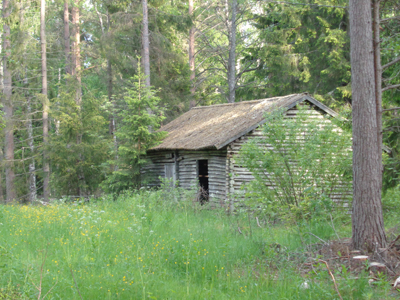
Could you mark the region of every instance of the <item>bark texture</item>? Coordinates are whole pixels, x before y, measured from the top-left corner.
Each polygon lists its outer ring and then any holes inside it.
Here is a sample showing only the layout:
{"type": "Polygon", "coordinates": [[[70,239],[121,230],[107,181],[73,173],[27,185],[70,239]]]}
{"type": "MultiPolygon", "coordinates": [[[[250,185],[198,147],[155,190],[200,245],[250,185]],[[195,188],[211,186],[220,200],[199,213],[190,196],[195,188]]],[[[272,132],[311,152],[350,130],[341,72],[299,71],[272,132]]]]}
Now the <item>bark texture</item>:
{"type": "MultiPolygon", "coordinates": [[[[190,28],[189,35],[189,62],[190,72],[191,88],[190,90],[193,97],[196,91],[195,86],[195,27],[194,25],[190,28]]],[[[189,15],[192,19],[193,18],[193,14],[194,6],[193,0],[189,0],[189,15]]],[[[191,102],[191,107],[194,107],[194,103],[191,102]]]]}
{"type": "MultiPolygon", "coordinates": [[[[47,96],[48,91],[47,76],[47,64],[46,43],[45,20],[45,0],[41,0],[41,12],[40,16],[41,24],[40,32],[41,46],[41,58],[42,80],[43,108],[43,112],[42,116],[43,120],[43,142],[44,146],[43,157],[43,195],[44,201],[48,201],[50,192],[49,187],[50,168],[49,163],[47,151],[49,124],[48,116],[49,108],[47,96]]],[[[36,190],[35,195],[36,197],[36,190]]]]}
{"type": "Polygon", "coordinates": [[[144,74],[146,77],[145,81],[145,85],[150,88],[150,59],[149,40],[148,19],[148,7],[147,0],[142,0],[143,13],[142,32],[142,37],[143,55],[143,59],[142,57],[143,62],[144,74]]]}
{"type": "MultiPolygon", "coordinates": [[[[81,0],[74,0],[73,4],[72,13],[72,30],[73,28],[72,37],[72,68],[71,73],[75,79],[75,101],[78,109],[80,112],[82,105],[82,99],[81,76],[81,65],[80,42],[80,8],[81,0]]],[[[77,164],[80,165],[78,175],[79,183],[77,189],[77,195],[81,197],[84,196],[84,188],[85,176],[81,164],[84,158],[81,150],[77,150],[80,151],[78,158],[77,164]]],[[[82,143],[82,132],[78,131],[76,143],[79,145],[82,143]]],[[[81,116],[79,113],[78,120],[82,126],[81,116]]]]}
{"type": "Polygon", "coordinates": [[[381,185],[382,177],[377,145],[378,135],[377,124],[375,78],[374,66],[371,5],[370,1],[360,0],[350,0],[350,27],[351,49],[353,117],[353,208],[352,212],[353,246],[357,249],[375,250],[379,247],[385,247],[386,243],[381,204],[381,185]]]}
{"type": "MultiPolygon", "coordinates": [[[[228,75],[227,73],[229,93],[228,97],[228,103],[235,103],[236,79],[236,31],[237,23],[236,25],[237,5],[237,0],[232,0],[231,7],[231,20],[229,26],[229,47],[228,70],[228,75]]],[[[229,4],[227,0],[227,7],[229,7],[229,4]]]]}
{"type": "Polygon", "coordinates": [[[15,185],[14,160],[14,142],[13,105],[11,97],[12,95],[12,79],[8,64],[8,61],[10,57],[11,45],[10,37],[11,33],[11,29],[6,19],[10,16],[10,0],[3,0],[3,17],[4,21],[3,30],[3,49],[4,53],[3,60],[3,104],[5,123],[5,158],[6,192],[6,201],[9,202],[16,199],[15,185]]]}
{"type": "Polygon", "coordinates": [[[29,163],[29,182],[28,180],[29,187],[29,200],[30,202],[35,201],[37,197],[37,193],[36,188],[37,190],[36,179],[36,174],[34,154],[35,150],[33,132],[32,116],[31,101],[31,97],[28,97],[27,106],[27,122],[28,144],[29,148],[32,156],[29,163]]]}
{"type": "Polygon", "coordinates": [[[80,0],[74,0],[74,5],[72,9],[72,16],[73,32],[72,55],[72,75],[74,75],[76,79],[76,104],[80,107],[82,102],[81,81],[81,76],[80,41],[80,8],[79,10],[80,0]]]}
{"type": "Polygon", "coordinates": [[[382,70],[381,59],[380,52],[381,54],[380,39],[380,10],[379,6],[380,4],[380,0],[373,0],[373,36],[374,58],[375,84],[376,109],[377,121],[377,142],[380,167],[381,172],[383,175],[382,152],[382,103],[382,70]]]}
{"type": "Polygon", "coordinates": [[[65,65],[65,70],[66,74],[71,74],[71,70],[70,43],[70,39],[69,20],[69,9],[68,0],[64,0],[64,15],[63,13],[64,19],[64,49],[66,62],[65,65]]]}

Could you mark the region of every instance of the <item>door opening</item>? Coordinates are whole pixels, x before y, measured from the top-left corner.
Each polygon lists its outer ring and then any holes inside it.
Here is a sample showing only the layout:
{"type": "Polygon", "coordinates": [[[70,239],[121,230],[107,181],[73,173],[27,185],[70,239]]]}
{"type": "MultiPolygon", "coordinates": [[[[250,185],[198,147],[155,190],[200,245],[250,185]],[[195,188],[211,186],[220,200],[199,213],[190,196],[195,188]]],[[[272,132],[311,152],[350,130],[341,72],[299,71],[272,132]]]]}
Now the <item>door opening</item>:
{"type": "Polygon", "coordinates": [[[208,164],[208,160],[198,160],[197,166],[198,172],[198,176],[200,188],[200,193],[199,197],[200,203],[204,204],[203,203],[208,201],[209,199],[209,185],[208,164]]]}

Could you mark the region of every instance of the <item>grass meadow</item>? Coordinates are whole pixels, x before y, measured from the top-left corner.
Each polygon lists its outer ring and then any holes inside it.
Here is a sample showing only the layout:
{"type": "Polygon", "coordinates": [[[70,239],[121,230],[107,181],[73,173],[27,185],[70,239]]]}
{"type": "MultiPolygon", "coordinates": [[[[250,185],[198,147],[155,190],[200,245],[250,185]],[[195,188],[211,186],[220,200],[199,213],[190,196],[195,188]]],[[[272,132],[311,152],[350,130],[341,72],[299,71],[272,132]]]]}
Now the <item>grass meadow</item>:
{"type": "MultiPolygon", "coordinates": [[[[245,212],[229,216],[221,209],[207,209],[193,204],[191,194],[178,190],[170,192],[160,190],[127,193],[115,199],[105,198],[87,203],[61,203],[44,206],[1,205],[0,211],[0,299],[339,299],[331,278],[324,264],[314,261],[313,272],[301,272],[299,266],[309,260],[305,245],[319,242],[309,232],[325,240],[335,236],[335,231],[329,222],[311,222],[299,226],[267,223],[260,220],[260,228],[255,218],[245,212]]],[[[335,273],[339,291],[344,299],[388,299],[395,296],[387,283],[369,287],[367,274],[355,277],[343,269],[340,274],[335,273]]],[[[335,230],[349,233],[349,225],[335,230]]]]}

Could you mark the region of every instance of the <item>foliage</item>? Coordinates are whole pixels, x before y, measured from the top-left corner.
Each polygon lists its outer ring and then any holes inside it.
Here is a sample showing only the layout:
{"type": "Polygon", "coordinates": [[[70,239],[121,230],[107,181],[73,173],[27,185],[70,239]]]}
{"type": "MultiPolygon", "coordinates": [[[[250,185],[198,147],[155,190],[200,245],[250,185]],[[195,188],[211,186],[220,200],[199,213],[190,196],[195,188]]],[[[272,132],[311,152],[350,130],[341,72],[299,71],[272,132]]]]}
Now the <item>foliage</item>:
{"type": "Polygon", "coordinates": [[[55,120],[55,132],[51,136],[49,142],[49,149],[50,157],[53,166],[52,171],[51,180],[53,192],[53,196],[70,195],[76,196],[85,195],[91,195],[97,192],[99,185],[104,179],[104,174],[102,171],[102,164],[108,158],[109,144],[105,125],[107,121],[104,117],[101,108],[104,98],[95,98],[90,95],[84,96],[82,108],[75,103],[75,91],[70,92],[61,90],[59,98],[53,99],[52,110],[52,115],[55,120]]]}
{"type": "MultiPolygon", "coordinates": [[[[38,292],[34,285],[40,281],[40,267],[43,261],[43,250],[48,248],[42,275],[42,290],[46,292],[54,286],[46,298],[80,299],[78,289],[83,299],[297,299],[333,299],[337,296],[330,276],[323,265],[314,262],[313,270],[305,274],[298,271],[299,264],[310,263],[304,243],[313,244],[321,241],[309,234],[305,234],[306,230],[328,241],[333,231],[327,222],[315,223],[304,229],[303,237],[295,226],[272,225],[259,218],[262,228],[257,226],[255,218],[247,213],[228,217],[222,210],[201,209],[193,204],[194,194],[189,195],[177,188],[174,193],[181,196],[174,201],[166,201],[169,194],[167,190],[150,191],[146,190],[124,192],[119,195],[116,201],[111,201],[112,195],[92,200],[88,203],[55,203],[45,206],[0,206],[0,253],[8,253],[6,259],[0,259],[0,287],[14,286],[29,299],[38,299],[38,292]],[[302,289],[302,282],[309,281],[309,289],[302,289]],[[242,233],[237,232],[238,225],[242,233]]],[[[346,269],[335,274],[338,287],[344,299],[364,299],[367,294],[371,295],[369,299],[390,299],[389,287],[369,287],[367,275],[353,276],[346,269]]]]}
{"type": "Polygon", "coordinates": [[[338,87],[342,89],[350,83],[349,38],[347,33],[348,23],[348,18],[345,7],[348,1],[344,0],[336,1],[324,1],[324,6],[319,6],[320,1],[299,1],[302,5],[268,3],[263,6],[262,13],[255,14],[254,26],[260,31],[260,38],[262,42],[248,50],[252,52],[252,56],[260,59],[260,66],[252,79],[260,82],[260,88],[254,91],[257,95],[252,95],[253,99],[257,98],[306,92],[320,96],[320,100],[330,103],[340,100],[342,97],[349,101],[349,95],[341,95],[341,90],[336,90],[338,87]]]}
{"type": "Polygon", "coordinates": [[[132,78],[129,85],[126,89],[117,112],[118,118],[118,125],[116,135],[116,142],[118,145],[118,151],[113,155],[117,158],[110,162],[116,168],[103,184],[104,189],[108,191],[117,192],[133,187],[136,188],[140,187],[141,183],[140,169],[146,161],[145,156],[147,150],[154,146],[165,136],[163,132],[156,131],[160,126],[161,122],[164,118],[162,110],[159,106],[160,99],[153,88],[145,86],[144,76],[138,63],[138,74],[132,78]]]}
{"type": "Polygon", "coordinates": [[[304,218],[309,219],[318,215],[323,215],[333,207],[336,194],[341,192],[348,193],[351,186],[351,136],[336,125],[329,119],[312,115],[306,106],[296,111],[296,118],[291,117],[280,111],[267,114],[262,137],[250,141],[242,147],[239,157],[239,162],[253,173],[255,179],[246,188],[247,204],[270,215],[278,214],[280,215],[289,214],[289,218],[299,219],[304,218]]]}

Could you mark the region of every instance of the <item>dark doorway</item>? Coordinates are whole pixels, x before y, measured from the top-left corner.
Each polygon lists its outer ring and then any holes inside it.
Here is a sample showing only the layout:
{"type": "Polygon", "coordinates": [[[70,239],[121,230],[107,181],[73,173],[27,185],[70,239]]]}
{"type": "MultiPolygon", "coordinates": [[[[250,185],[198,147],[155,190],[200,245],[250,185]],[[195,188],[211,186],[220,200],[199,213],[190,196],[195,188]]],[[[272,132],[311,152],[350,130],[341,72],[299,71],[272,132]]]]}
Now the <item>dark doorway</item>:
{"type": "Polygon", "coordinates": [[[198,166],[197,164],[198,170],[198,176],[200,188],[200,195],[199,199],[201,203],[208,201],[209,195],[209,185],[208,164],[208,160],[198,160],[198,166]]]}

